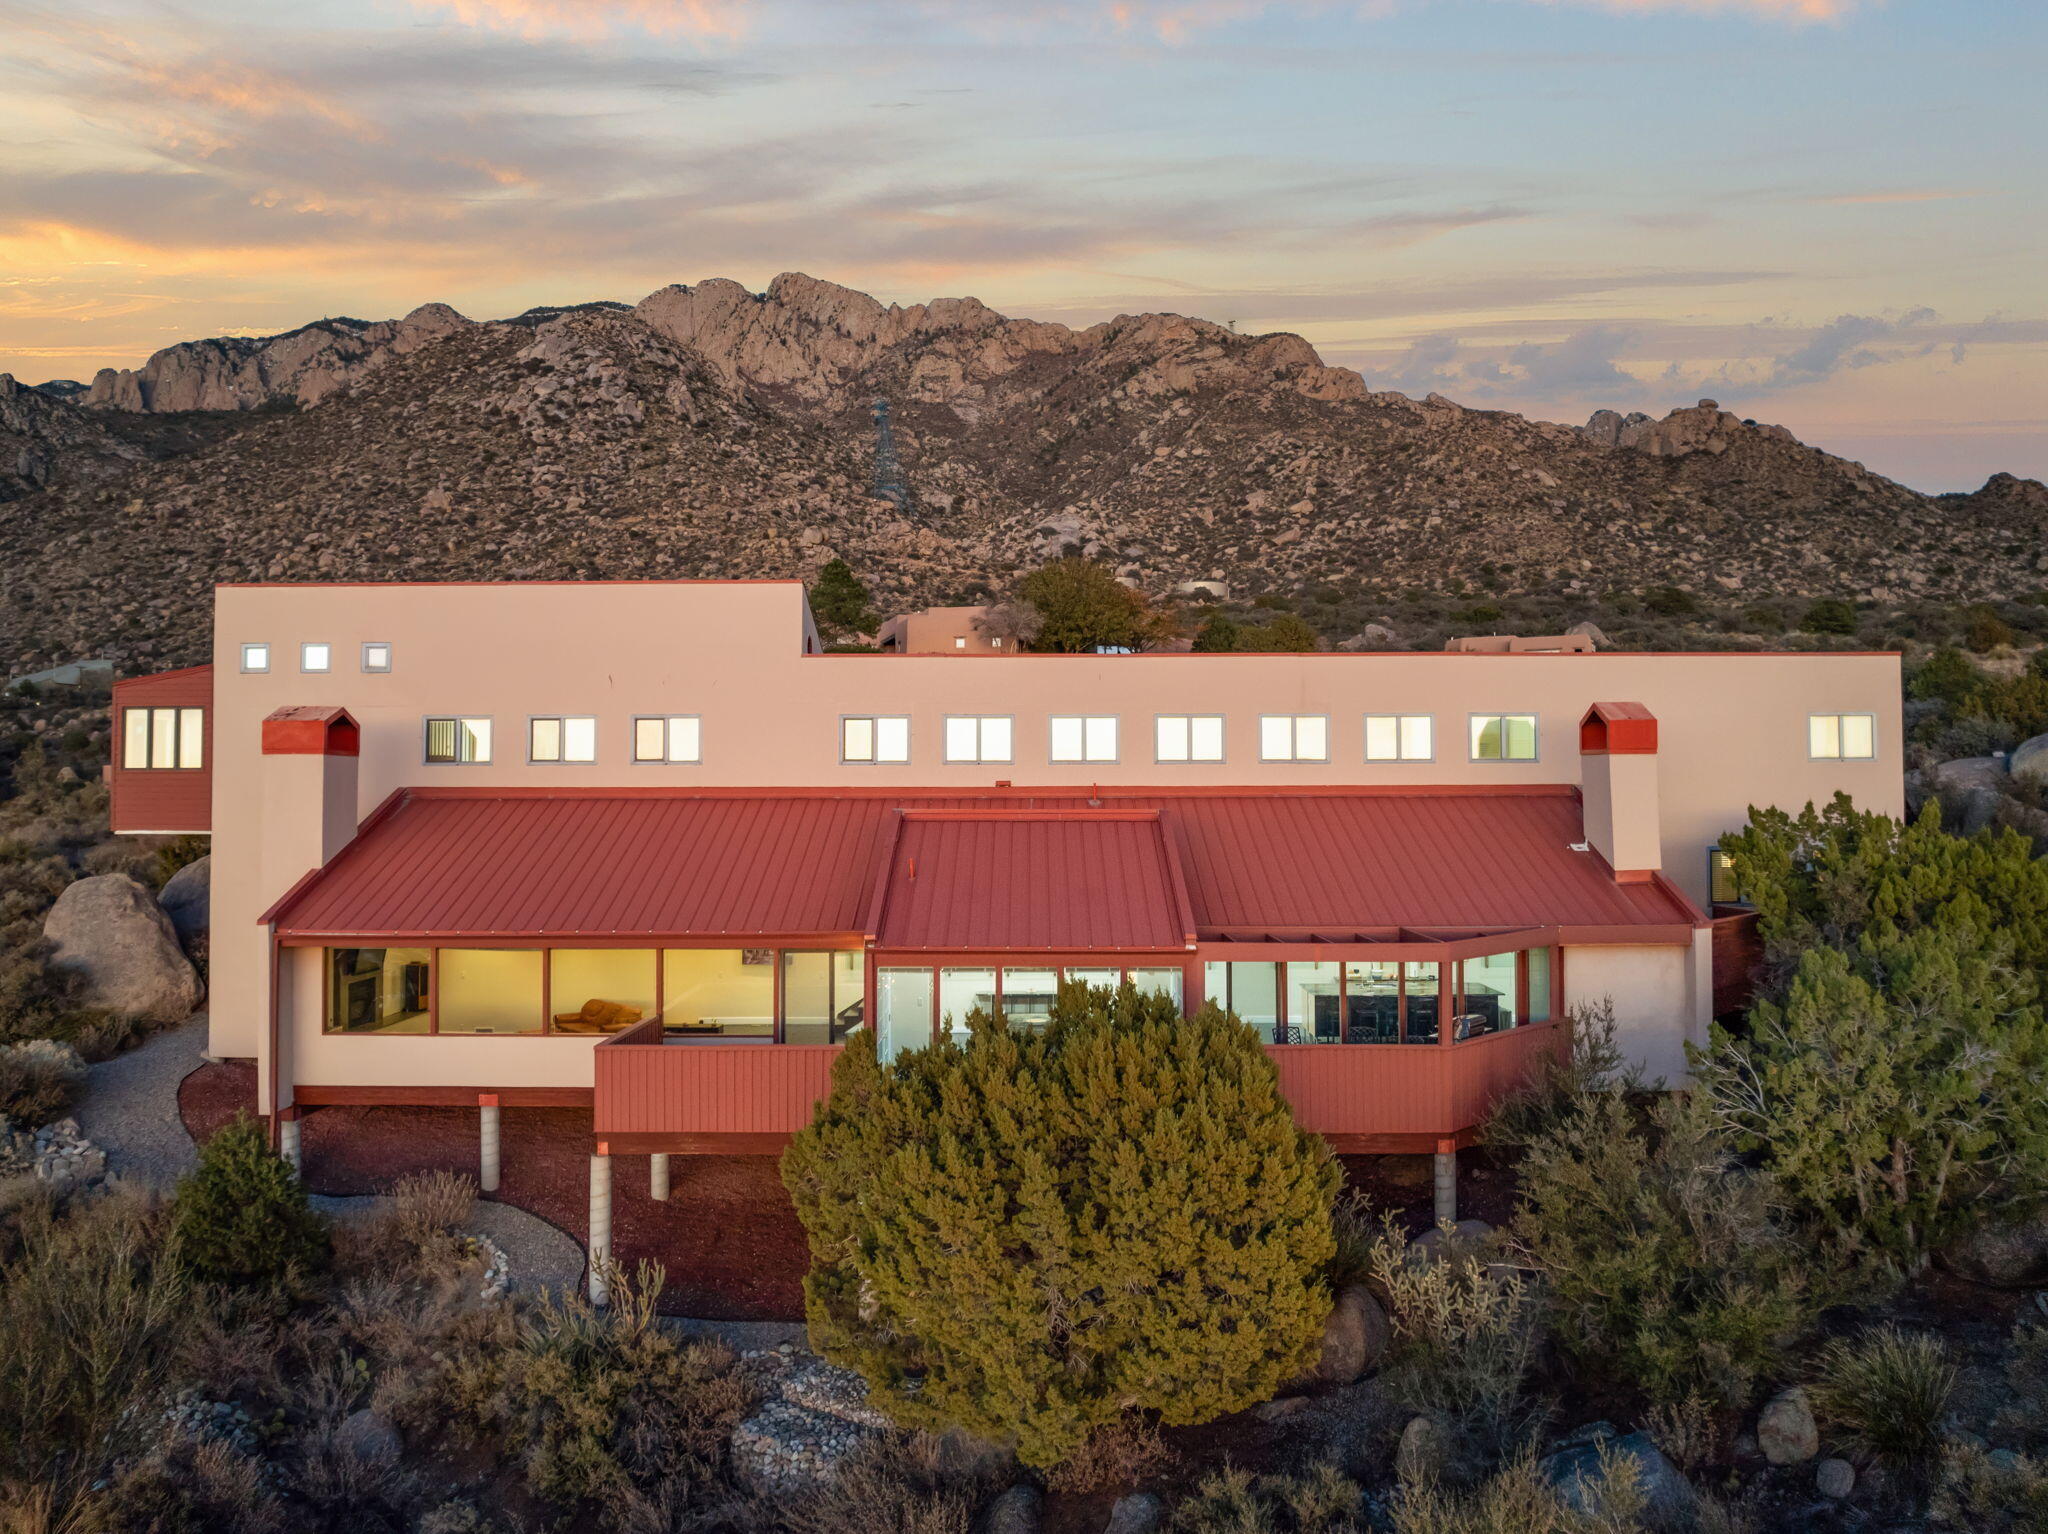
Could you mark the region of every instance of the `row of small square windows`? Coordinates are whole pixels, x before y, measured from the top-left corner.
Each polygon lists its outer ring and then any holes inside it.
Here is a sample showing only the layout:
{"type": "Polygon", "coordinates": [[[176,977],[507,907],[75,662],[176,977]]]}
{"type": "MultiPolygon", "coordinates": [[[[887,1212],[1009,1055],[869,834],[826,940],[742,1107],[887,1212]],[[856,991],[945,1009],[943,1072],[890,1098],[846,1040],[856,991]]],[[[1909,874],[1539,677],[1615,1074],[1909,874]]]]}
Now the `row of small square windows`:
{"type": "MultiPolygon", "coordinates": [[[[327,674],[333,670],[333,646],[326,642],[305,642],[300,645],[300,672],[307,674],[327,674]]],[[[360,647],[359,664],[361,672],[374,674],[389,673],[392,669],[393,646],[387,642],[364,642],[360,647]]],[[[271,667],[271,645],[263,642],[242,643],[240,669],[245,674],[270,672],[271,667]]]]}

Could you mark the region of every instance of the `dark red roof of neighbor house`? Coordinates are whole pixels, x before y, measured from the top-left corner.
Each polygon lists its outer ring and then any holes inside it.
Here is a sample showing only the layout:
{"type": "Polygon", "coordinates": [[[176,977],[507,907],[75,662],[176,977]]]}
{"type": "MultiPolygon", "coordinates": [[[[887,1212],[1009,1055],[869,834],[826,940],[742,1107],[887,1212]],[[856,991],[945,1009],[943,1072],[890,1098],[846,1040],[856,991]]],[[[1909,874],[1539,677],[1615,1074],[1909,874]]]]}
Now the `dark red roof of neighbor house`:
{"type": "Polygon", "coordinates": [[[1180,950],[1195,942],[1194,924],[1178,863],[1157,810],[1085,809],[1033,811],[906,809],[885,879],[877,925],[877,946],[887,950],[1180,950]]]}
{"type": "Polygon", "coordinates": [[[726,791],[414,789],[395,794],[324,871],[267,914],[284,937],[749,937],[877,934],[882,947],[1183,946],[1189,920],[1200,938],[1501,931],[1556,925],[1590,928],[1688,927],[1702,918],[1683,897],[1661,883],[1617,884],[1598,854],[1572,849],[1585,838],[1576,789],[1558,786],[1523,790],[1389,789],[1135,793],[1024,790],[969,795],[726,791]]]}

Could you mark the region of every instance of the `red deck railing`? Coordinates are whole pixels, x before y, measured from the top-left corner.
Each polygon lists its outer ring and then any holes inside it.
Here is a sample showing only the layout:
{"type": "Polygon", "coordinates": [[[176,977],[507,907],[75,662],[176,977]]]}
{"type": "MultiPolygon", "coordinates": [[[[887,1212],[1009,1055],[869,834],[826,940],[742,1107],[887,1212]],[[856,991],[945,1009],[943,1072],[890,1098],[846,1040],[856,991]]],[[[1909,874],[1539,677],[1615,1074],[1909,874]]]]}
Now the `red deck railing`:
{"type": "MultiPolygon", "coordinates": [[[[1267,1045],[1284,1093],[1303,1127],[1338,1139],[1397,1142],[1459,1136],[1479,1125],[1499,1099],[1532,1078],[1544,1059],[1557,1055],[1565,1046],[1565,1028],[1548,1022],[1448,1045],[1267,1045]]],[[[659,1019],[649,1019],[594,1049],[596,1135],[786,1135],[809,1124],[815,1104],[830,1091],[830,1073],[842,1046],[661,1041],[659,1019]]]]}

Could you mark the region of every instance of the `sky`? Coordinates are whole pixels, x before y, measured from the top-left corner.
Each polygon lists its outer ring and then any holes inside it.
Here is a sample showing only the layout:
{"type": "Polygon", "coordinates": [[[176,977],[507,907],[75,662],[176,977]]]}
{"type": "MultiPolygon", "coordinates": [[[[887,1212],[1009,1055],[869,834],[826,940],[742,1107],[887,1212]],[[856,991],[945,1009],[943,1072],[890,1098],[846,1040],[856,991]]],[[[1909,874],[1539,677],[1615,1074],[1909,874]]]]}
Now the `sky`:
{"type": "Polygon", "coordinates": [[[305,0],[166,5],[135,0],[0,0],[0,368],[28,381],[90,377],[184,338],[274,333],[329,314],[381,319],[438,300],[480,319],[724,275],[758,290],[779,271],[803,271],[901,303],[969,294],[1006,313],[1078,324],[1158,309],[1301,335],[1375,386],[1577,423],[1598,407],[1659,413],[1705,396],[1924,490],[1974,488],[1997,469],[2048,478],[2048,3],[2038,0],[305,0]]]}

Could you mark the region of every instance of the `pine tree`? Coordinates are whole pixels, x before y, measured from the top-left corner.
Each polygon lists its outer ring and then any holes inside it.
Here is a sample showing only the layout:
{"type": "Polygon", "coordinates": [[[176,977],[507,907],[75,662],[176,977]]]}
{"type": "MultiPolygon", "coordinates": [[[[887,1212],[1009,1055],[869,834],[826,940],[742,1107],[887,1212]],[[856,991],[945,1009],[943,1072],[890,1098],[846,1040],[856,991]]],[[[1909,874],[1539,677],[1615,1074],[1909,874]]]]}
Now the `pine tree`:
{"type": "Polygon", "coordinates": [[[200,1147],[198,1167],[180,1182],[174,1199],[173,1230],[186,1264],[199,1278],[256,1287],[278,1283],[294,1271],[314,1270],[326,1259],[328,1242],[325,1224],[309,1205],[304,1185],[280,1156],[270,1149],[260,1122],[242,1113],[200,1147]]]}
{"type": "Polygon", "coordinates": [[[850,634],[871,632],[877,621],[870,607],[870,593],[843,559],[836,557],[822,567],[809,593],[809,601],[814,619],[827,638],[835,638],[850,634]]]}
{"type": "Polygon", "coordinates": [[[1264,1400],[1312,1359],[1331,1302],[1321,1274],[1333,1251],[1330,1212],[1339,1174],[1323,1143],[1296,1127],[1253,1031],[1211,1004],[1185,1020],[1173,1001],[1125,985],[1119,992],[1064,985],[1043,1033],[1027,1033],[975,1012],[965,1046],[948,1041],[879,1064],[870,1039],[848,1046],[836,1068],[833,1094],[786,1152],[782,1172],[810,1241],[805,1307],[814,1346],[868,1379],[874,1400],[905,1426],[954,1427],[1015,1443],[1026,1462],[1045,1467],[1063,1460],[1091,1431],[1131,1407],[1156,1411],[1168,1423],[1203,1422],[1264,1400]]]}

